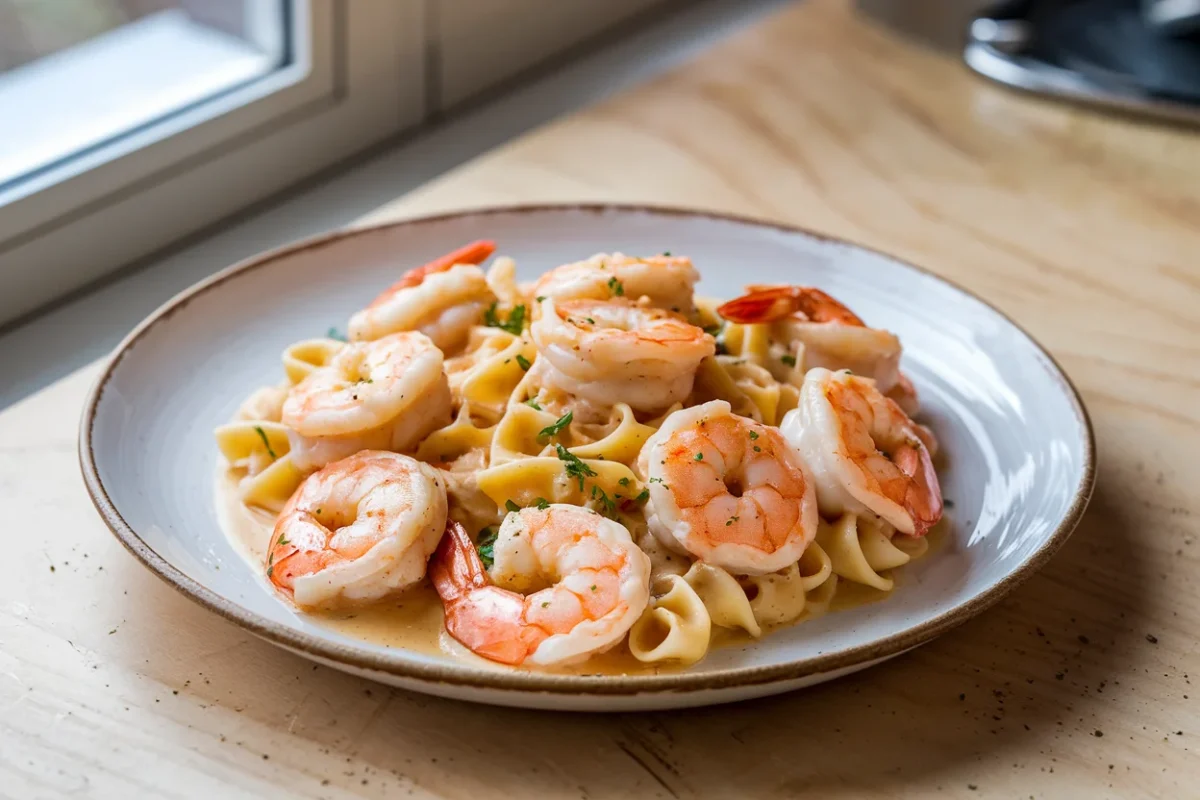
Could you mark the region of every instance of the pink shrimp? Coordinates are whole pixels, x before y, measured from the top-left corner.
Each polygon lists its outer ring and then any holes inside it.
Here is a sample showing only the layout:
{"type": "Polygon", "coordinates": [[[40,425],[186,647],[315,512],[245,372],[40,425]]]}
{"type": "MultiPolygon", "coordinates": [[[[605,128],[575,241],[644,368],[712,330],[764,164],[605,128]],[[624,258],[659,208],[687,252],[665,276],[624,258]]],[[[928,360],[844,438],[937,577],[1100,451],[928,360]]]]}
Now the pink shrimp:
{"type": "Polygon", "coordinates": [[[545,509],[528,508],[508,514],[493,545],[494,561],[490,575],[464,527],[451,520],[430,564],[431,578],[444,606],[446,627],[451,636],[482,657],[505,664],[559,665],[581,661],[620,642],[649,602],[649,560],[634,542],[624,526],[587,509],[554,503],[545,509]]]}

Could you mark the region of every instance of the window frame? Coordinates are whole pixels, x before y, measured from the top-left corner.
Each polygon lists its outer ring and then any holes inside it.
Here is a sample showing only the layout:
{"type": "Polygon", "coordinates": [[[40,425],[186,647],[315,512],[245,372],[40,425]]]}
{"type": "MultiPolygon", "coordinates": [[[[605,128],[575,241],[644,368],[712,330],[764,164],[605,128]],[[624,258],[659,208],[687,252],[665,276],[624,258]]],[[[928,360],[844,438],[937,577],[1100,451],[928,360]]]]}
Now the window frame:
{"type": "Polygon", "coordinates": [[[0,193],[0,325],[223,218],[421,120],[424,109],[424,9],[421,0],[294,0],[293,40],[308,46],[295,47],[291,63],[260,79],[221,94],[43,172],[0,193]]]}

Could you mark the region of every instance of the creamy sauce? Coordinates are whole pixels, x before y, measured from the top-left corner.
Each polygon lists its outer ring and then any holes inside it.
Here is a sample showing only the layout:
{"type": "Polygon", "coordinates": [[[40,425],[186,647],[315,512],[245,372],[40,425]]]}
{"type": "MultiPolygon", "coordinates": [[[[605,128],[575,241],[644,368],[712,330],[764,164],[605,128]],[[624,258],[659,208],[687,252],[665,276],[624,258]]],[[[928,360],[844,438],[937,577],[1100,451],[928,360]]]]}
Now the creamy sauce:
{"type": "MultiPolygon", "coordinates": [[[[427,581],[401,594],[376,604],[347,611],[329,611],[308,613],[309,620],[341,635],[388,648],[404,649],[431,655],[445,655],[479,667],[586,675],[650,675],[678,672],[681,666],[643,663],[633,656],[624,642],[606,653],[596,655],[579,664],[549,669],[543,668],[504,667],[477,656],[458,643],[444,631],[442,605],[433,587],[427,581]]],[[[221,467],[215,481],[215,498],[219,521],[227,537],[264,585],[273,591],[274,587],[264,576],[264,566],[275,520],[274,513],[244,505],[240,498],[238,484],[245,470],[221,467]]],[[[811,605],[795,622],[763,629],[764,638],[780,627],[790,627],[832,611],[840,611],[885,600],[892,594],[840,579],[833,600],[826,606],[811,605]]],[[[733,630],[713,626],[709,649],[728,646],[743,647],[758,641],[740,629],[733,630]]],[[[929,533],[929,553],[940,548],[946,536],[947,524],[944,520],[929,533]]],[[[902,568],[890,572],[898,585],[904,572],[902,568]]]]}

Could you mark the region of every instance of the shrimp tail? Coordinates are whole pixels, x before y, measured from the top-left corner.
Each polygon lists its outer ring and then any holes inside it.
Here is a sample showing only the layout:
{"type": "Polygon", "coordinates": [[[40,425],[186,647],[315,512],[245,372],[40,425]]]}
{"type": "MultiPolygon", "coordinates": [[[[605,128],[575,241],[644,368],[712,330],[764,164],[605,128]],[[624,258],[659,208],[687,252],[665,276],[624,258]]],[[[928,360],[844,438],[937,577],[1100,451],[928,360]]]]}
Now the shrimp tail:
{"type": "Polygon", "coordinates": [[[491,580],[471,538],[460,522],[448,520],[444,534],[431,561],[430,574],[435,587],[444,604],[456,603],[471,592],[491,585],[491,580]]]}
{"type": "Polygon", "coordinates": [[[786,286],[765,287],[761,286],[750,286],[747,294],[723,304],[716,310],[722,318],[737,323],[746,324],[769,323],[800,312],[813,322],[834,322],[857,327],[864,327],[865,323],[842,303],[821,290],[812,287],[786,286]]]}
{"type": "Polygon", "coordinates": [[[718,307],[717,312],[721,317],[729,321],[742,324],[768,323],[785,317],[799,310],[796,287],[773,287],[758,289],[747,294],[729,301],[718,307]]]}
{"type": "Polygon", "coordinates": [[[536,646],[536,642],[529,642],[521,629],[520,621],[524,611],[524,604],[520,596],[503,590],[493,584],[470,536],[459,522],[450,520],[430,564],[430,576],[444,607],[446,629],[452,637],[480,656],[513,666],[522,663],[536,646]]]}
{"type": "Polygon", "coordinates": [[[496,242],[489,240],[477,240],[437,258],[421,266],[409,270],[396,282],[383,291],[372,305],[377,305],[390,298],[402,289],[420,285],[426,276],[448,270],[458,264],[479,264],[488,258],[496,249],[496,242]]]}

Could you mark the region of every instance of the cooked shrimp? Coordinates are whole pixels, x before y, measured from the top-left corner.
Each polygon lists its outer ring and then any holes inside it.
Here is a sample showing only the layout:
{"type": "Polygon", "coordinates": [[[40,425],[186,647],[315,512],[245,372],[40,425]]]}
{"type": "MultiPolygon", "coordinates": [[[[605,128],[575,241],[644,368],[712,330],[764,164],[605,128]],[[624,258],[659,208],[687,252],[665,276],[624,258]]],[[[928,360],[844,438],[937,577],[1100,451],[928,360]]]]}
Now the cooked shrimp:
{"type": "Polygon", "coordinates": [[[416,445],[427,433],[450,422],[451,394],[443,368],[443,355],[423,333],[396,333],[371,342],[350,343],[338,351],[327,366],[316,369],[290,390],[282,407],[282,421],[288,428],[293,460],[300,469],[312,469],[364,449],[406,450],[416,445]]]}
{"type": "MultiPolygon", "coordinates": [[[[718,313],[729,321],[750,324],[772,324],[772,334],[789,345],[798,341],[802,346],[803,368],[847,369],[874,379],[882,391],[889,392],[900,380],[899,366],[901,351],[899,339],[888,331],[867,327],[861,318],[836,299],[816,288],[795,286],[753,286],[747,286],[748,294],[728,302],[718,308],[718,313]]],[[[915,403],[915,391],[910,395],[915,403]]]]}
{"type": "Polygon", "coordinates": [[[663,544],[738,574],[765,574],[794,564],[817,533],[818,516],[813,484],[802,463],[776,429],[733,414],[728,402],[716,400],[672,413],[643,447],[638,467],[648,480],[649,496],[645,513],[650,529],[663,544]]]}
{"type": "Polygon", "coordinates": [[[660,411],[689,396],[699,361],[715,352],[714,338],[671,312],[637,305],[625,300],[556,300],[549,298],[541,302],[543,312],[530,328],[539,355],[536,377],[545,384],[597,404],[610,406],[622,401],[639,411],[660,411]]]}
{"type": "Polygon", "coordinates": [[[582,661],[619,643],[648,604],[650,563],[623,525],[577,506],[554,504],[545,509],[528,508],[507,514],[493,547],[494,562],[489,575],[464,527],[451,521],[430,565],[430,574],[444,606],[446,628],[453,637],[480,656],[505,664],[564,665],[582,661]]]}
{"type": "Polygon", "coordinates": [[[447,495],[437,469],[403,455],[388,452],[364,451],[343,460],[332,463],[305,479],[284,507],[273,530],[266,565],[266,576],[302,609],[374,601],[422,580],[428,559],[444,530],[447,516],[447,495]]]}
{"type": "Polygon", "coordinates": [[[557,300],[580,299],[603,300],[621,296],[634,301],[646,296],[652,306],[688,315],[693,312],[693,289],[700,276],[689,258],[663,255],[640,258],[619,253],[607,254],[600,253],[584,261],[562,265],[544,274],[534,285],[533,295],[549,297],[557,300]]]}
{"type": "Polygon", "coordinates": [[[477,265],[487,259],[495,250],[494,242],[476,241],[425,265],[408,271],[402,278],[379,295],[368,307],[354,314],[349,323],[350,338],[355,341],[372,340],[400,331],[418,330],[425,334],[442,350],[450,352],[460,348],[465,342],[471,326],[479,322],[485,310],[494,299],[484,273],[477,265]]]}
{"type": "Polygon", "coordinates": [[[808,371],[801,389],[799,406],[786,414],[780,426],[785,437],[807,463],[814,476],[821,513],[833,516],[846,512],[874,514],[909,536],[922,536],[942,517],[942,493],[925,440],[930,433],[912,421],[894,401],[884,396],[872,381],[843,371],[834,373],[823,368],[808,371]]]}

